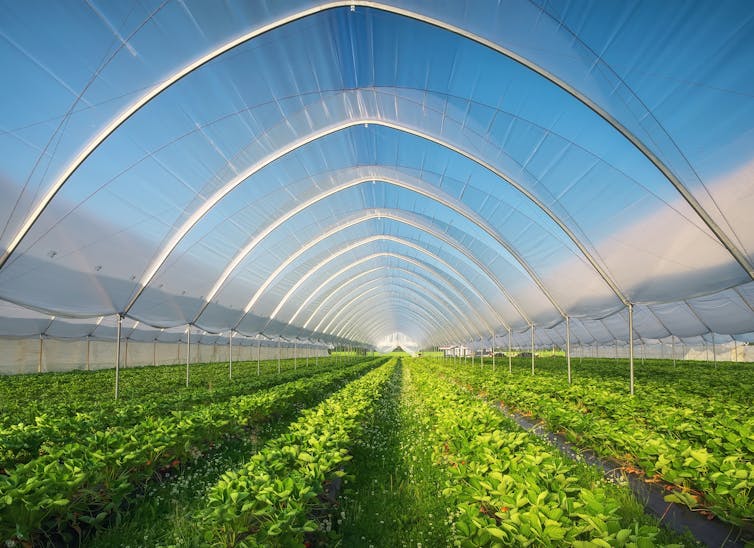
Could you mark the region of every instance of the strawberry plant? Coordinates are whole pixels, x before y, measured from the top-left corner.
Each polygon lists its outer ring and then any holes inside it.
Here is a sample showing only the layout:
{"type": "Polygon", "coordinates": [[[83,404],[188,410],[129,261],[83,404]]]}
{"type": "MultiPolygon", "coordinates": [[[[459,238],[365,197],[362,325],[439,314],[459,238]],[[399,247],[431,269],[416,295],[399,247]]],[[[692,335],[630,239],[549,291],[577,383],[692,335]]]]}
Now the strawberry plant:
{"type": "Polygon", "coordinates": [[[120,508],[128,494],[138,486],[152,480],[160,469],[174,466],[194,456],[204,446],[217,441],[220,436],[229,433],[240,434],[250,423],[266,420],[294,404],[304,402],[316,395],[327,392],[362,374],[384,360],[376,360],[296,380],[246,396],[236,396],[225,402],[209,404],[189,411],[176,411],[160,417],[151,416],[134,425],[122,428],[116,427],[96,431],[73,442],[52,447],[48,453],[6,471],[0,478],[0,538],[28,539],[41,532],[56,532],[81,522],[97,525],[120,508]]]}
{"type": "MultiPolygon", "coordinates": [[[[612,378],[615,368],[612,363],[604,363],[605,373],[579,377],[573,385],[568,385],[563,375],[546,370],[537,375],[508,375],[507,371],[492,372],[488,369],[440,366],[445,375],[496,402],[502,402],[512,410],[540,418],[554,431],[561,432],[572,442],[623,463],[652,480],[662,480],[676,486],[676,492],[668,495],[668,501],[679,502],[693,509],[708,511],[733,524],[749,525],[754,524],[754,417],[745,401],[751,395],[739,394],[736,400],[726,400],[715,394],[698,395],[699,387],[713,377],[709,372],[694,379],[695,388],[686,381],[679,381],[670,388],[661,384],[674,377],[672,371],[654,371],[658,378],[652,381],[645,380],[645,388],[633,398],[627,394],[625,384],[612,378]]],[[[720,373],[724,377],[742,373],[730,370],[720,373]]],[[[720,381],[715,375],[712,385],[720,381]]]]}
{"type": "Polygon", "coordinates": [[[344,473],[337,468],[350,459],[348,449],[383,388],[395,370],[395,359],[387,364],[351,383],[313,409],[304,411],[301,418],[291,425],[287,433],[271,441],[240,470],[227,472],[208,494],[206,508],[196,517],[204,527],[204,538],[209,543],[225,546],[302,545],[305,533],[315,532],[319,526],[309,518],[313,508],[320,504],[317,497],[321,494],[327,481],[344,473]]]}

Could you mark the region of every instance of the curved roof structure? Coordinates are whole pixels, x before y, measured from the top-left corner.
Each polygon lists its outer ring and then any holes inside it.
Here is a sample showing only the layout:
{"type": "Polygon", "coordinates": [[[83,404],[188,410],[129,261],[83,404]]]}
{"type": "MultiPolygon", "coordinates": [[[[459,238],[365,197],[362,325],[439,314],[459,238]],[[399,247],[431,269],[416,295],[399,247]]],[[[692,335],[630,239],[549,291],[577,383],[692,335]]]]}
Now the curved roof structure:
{"type": "Polygon", "coordinates": [[[749,2],[584,2],[521,0],[460,2],[451,0],[230,2],[156,0],[143,2],[7,3],[0,29],[4,83],[0,105],[0,337],[54,332],[74,337],[108,333],[118,315],[161,337],[189,324],[204,332],[372,345],[397,331],[420,346],[489,341],[495,334],[524,337],[533,325],[543,346],[562,341],[566,317],[580,342],[628,340],[627,308],[635,309],[634,331],[640,338],[691,337],[716,333],[748,340],[754,331],[754,80],[754,10],[749,2]]]}

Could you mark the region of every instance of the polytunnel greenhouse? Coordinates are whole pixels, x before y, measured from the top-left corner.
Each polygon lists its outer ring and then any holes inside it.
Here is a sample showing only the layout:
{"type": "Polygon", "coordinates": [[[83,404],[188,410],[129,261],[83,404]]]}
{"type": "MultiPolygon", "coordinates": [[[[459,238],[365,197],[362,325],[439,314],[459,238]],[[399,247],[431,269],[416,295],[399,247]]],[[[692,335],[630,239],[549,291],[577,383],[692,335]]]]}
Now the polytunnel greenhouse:
{"type": "Polygon", "coordinates": [[[8,1],[0,17],[0,437],[0,538],[6,546],[577,546],[754,546],[754,4],[748,1],[430,0],[374,1],[244,0],[8,1]]]}

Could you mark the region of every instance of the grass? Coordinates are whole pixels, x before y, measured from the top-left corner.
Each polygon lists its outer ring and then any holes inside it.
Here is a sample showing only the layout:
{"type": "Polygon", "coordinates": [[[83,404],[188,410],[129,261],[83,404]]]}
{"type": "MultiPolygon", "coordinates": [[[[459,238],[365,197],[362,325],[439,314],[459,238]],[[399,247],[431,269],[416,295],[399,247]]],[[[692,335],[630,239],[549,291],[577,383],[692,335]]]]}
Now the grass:
{"type": "Polygon", "coordinates": [[[426,432],[431,426],[422,412],[422,404],[405,366],[400,365],[379,404],[373,420],[366,428],[363,436],[353,449],[353,459],[347,469],[351,477],[346,480],[339,507],[333,517],[333,526],[342,536],[341,546],[387,547],[414,546],[447,546],[450,533],[445,518],[448,511],[438,493],[447,478],[432,462],[432,449],[428,444],[426,432]]]}

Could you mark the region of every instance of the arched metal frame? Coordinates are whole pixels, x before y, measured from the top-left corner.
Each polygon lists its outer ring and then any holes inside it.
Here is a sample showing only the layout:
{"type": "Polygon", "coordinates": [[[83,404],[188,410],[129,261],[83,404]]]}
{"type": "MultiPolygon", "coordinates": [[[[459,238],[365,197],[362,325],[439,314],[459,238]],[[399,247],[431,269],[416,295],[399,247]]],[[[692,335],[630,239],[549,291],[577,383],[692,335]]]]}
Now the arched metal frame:
{"type": "MultiPolygon", "coordinates": [[[[365,124],[387,127],[433,142],[470,160],[489,171],[521,192],[554,221],[570,238],[616,295],[624,304],[628,302],[612,280],[602,269],[573,232],[538,199],[527,190],[487,162],[437,137],[397,123],[370,118],[361,118],[334,124],[290,143],[258,161],[235,177],[206,199],[199,208],[192,213],[172,236],[150,264],[145,273],[140,279],[139,288],[126,306],[124,313],[128,313],[135,303],[173,251],[195,225],[217,204],[234,189],[257,172],[293,151],[319,139],[345,129],[365,124]]],[[[561,316],[565,317],[566,313],[556,301],[534,270],[507,240],[478,216],[452,199],[446,205],[476,224],[512,255],[551,303],[561,316]]],[[[311,199],[289,211],[253,238],[232,260],[209,293],[212,297],[230,274],[253,248],[280,225],[319,200],[311,199]]],[[[338,191],[331,189],[321,194],[320,200],[338,191]]],[[[425,196],[435,200],[433,194],[425,191],[425,196]]],[[[351,186],[366,182],[361,181],[351,186]]]]}
{"type": "MultiPolygon", "coordinates": [[[[526,314],[501,282],[487,266],[456,241],[427,223],[422,223],[400,210],[382,209],[370,209],[368,213],[349,220],[341,225],[337,225],[303,246],[297,251],[286,259],[260,286],[250,301],[244,308],[244,312],[248,313],[264,291],[281,272],[307,250],[329,237],[358,224],[373,219],[389,219],[410,226],[428,234],[442,241],[474,263],[497,287],[523,319],[530,325],[531,322],[526,314]]],[[[296,314],[289,321],[295,321],[296,314]]]]}
{"type": "MultiPolygon", "coordinates": [[[[61,187],[75,171],[98,146],[123,123],[143,106],[173,84],[200,67],[240,44],[264,33],[298,19],[324,10],[352,4],[366,6],[412,18],[438,27],[475,41],[509,57],[541,75],[580,101],[608,122],[625,137],[639,150],[662,172],[748,274],[754,278],[754,270],[748,260],[715,223],[690,192],[644,143],[587,97],[582,96],[579,92],[538,66],[497,44],[441,21],[390,6],[383,5],[377,2],[357,2],[331,2],[292,15],[274,22],[239,39],[230,44],[225,44],[226,49],[221,53],[216,50],[189,66],[185,67],[151,90],[137,102],[141,101],[130,113],[125,111],[97,136],[102,138],[98,142],[94,139],[77,158],[78,164],[64,173],[56,188],[50,189],[23,223],[20,230],[14,237],[8,250],[0,259],[0,269],[7,260],[61,187]]],[[[632,305],[622,298],[624,304],[632,305]]],[[[121,315],[129,311],[132,304],[121,315]]]]}
{"type": "MultiPolygon", "coordinates": [[[[331,282],[349,270],[367,261],[377,257],[388,256],[397,258],[421,269],[431,273],[437,278],[444,280],[449,287],[456,287],[445,273],[435,269],[410,257],[394,253],[377,253],[358,260],[341,269],[319,285],[315,290],[311,292],[305,301],[299,307],[288,323],[292,323],[309,301],[312,298],[331,282]]],[[[464,287],[473,293],[480,301],[488,306],[493,314],[495,314],[503,325],[505,324],[501,317],[497,313],[495,307],[457,270],[450,271],[462,281],[465,282],[464,287]]],[[[312,313],[304,324],[305,329],[312,322],[319,309],[338,289],[336,286],[312,313]]],[[[461,294],[460,290],[457,291],[461,294]]]]}
{"type": "Polygon", "coordinates": [[[391,241],[413,249],[430,257],[458,275],[461,274],[446,261],[440,257],[422,247],[402,238],[386,235],[375,235],[353,242],[347,246],[337,251],[321,261],[310,270],[295,283],[283,297],[270,315],[270,320],[274,319],[285,304],[296,291],[312,276],[331,261],[344,254],[363,245],[377,241],[391,241]]]}
{"type": "Polygon", "coordinates": [[[441,324],[434,318],[426,314],[426,312],[412,307],[408,307],[404,301],[391,297],[376,304],[373,308],[375,313],[368,319],[361,323],[356,324],[349,329],[349,336],[354,337],[358,336],[359,326],[363,326],[369,330],[369,325],[379,323],[390,323],[394,325],[401,309],[419,322],[416,323],[423,325],[428,325],[432,327],[431,332],[439,333],[451,340],[459,339],[458,331],[454,330],[446,324],[441,324]],[[389,303],[392,313],[388,316],[381,314],[381,309],[389,303]]]}
{"type": "MultiPolygon", "coordinates": [[[[462,310],[446,296],[436,290],[434,287],[420,284],[402,275],[393,277],[396,279],[402,281],[420,289],[431,293],[436,302],[441,302],[448,306],[451,313],[457,322],[464,323],[464,314],[462,310]]],[[[327,326],[323,331],[330,332],[330,328],[335,321],[342,310],[341,305],[343,301],[364,287],[377,281],[382,282],[386,276],[382,277],[364,282],[346,292],[340,299],[323,317],[321,321],[323,322],[327,321],[327,316],[332,312],[332,318],[328,321],[327,326]]],[[[408,273],[412,278],[416,277],[425,282],[427,278],[417,276],[412,272],[404,269],[394,269],[389,267],[385,269],[391,272],[396,270],[400,273],[408,273]]],[[[482,321],[481,329],[491,329],[487,322],[482,321]]]]}
{"type": "MultiPolygon", "coordinates": [[[[482,45],[516,62],[541,76],[579,101],[609,124],[629,141],[663,174],[750,277],[754,280],[754,268],[746,256],[722,230],[675,174],[633,133],[594,101],[558,77],[524,57],[492,41],[449,23],[423,14],[377,2],[353,0],[329,2],[286,16],[245,34],[218,47],[202,57],[178,70],[134,101],[92,139],[65,169],[61,175],[47,191],[24,221],[0,260],[0,269],[5,263],[60,189],[78,168],[108,137],[137,112],[161,93],[199,68],[238,46],[275,29],[317,13],[341,7],[358,5],[402,16],[431,25],[482,45]]],[[[576,244],[624,304],[629,302],[604,270],[594,260],[578,239],[574,239],[576,244]]],[[[132,301],[123,313],[127,313],[133,305],[132,301]]]]}
{"type": "MultiPolygon", "coordinates": [[[[442,324],[420,307],[416,307],[415,309],[411,309],[414,313],[420,316],[424,315],[439,327],[442,326],[456,337],[463,336],[461,331],[458,331],[458,328],[454,329],[448,324],[442,324]]],[[[352,302],[345,305],[346,310],[353,302],[357,302],[361,307],[369,305],[375,298],[382,298],[383,302],[387,302],[386,296],[376,293],[365,298],[357,297],[352,302]]],[[[346,329],[350,323],[356,319],[354,315],[358,313],[355,311],[345,320],[341,327],[336,326],[336,331],[338,335],[346,329]]],[[[373,315],[375,315],[379,309],[379,305],[383,304],[378,302],[378,306],[371,306],[370,309],[373,315]]],[[[406,305],[410,302],[403,299],[397,299],[397,297],[395,302],[399,302],[403,304],[406,309],[410,308],[406,305]]],[[[378,289],[387,294],[387,298],[391,298],[391,296],[388,289],[384,287],[378,287],[378,289]]],[[[466,336],[471,336],[470,334],[466,336]]]]}
{"type": "MultiPolygon", "coordinates": [[[[472,314],[476,316],[478,323],[489,327],[489,324],[474,307],[461,291],[452,285],[441,286],[439,282],[433,277],[397,266],[379,266],[381,267],[372,268],[356,275],[350,278],[345,282],[337,286],[328,294],[327,299],[322,301],[310,316],[309,322],[315,317],[325,302],[358,281],[365,276],[381,270],[392,270],[404,273],[421,280],[426,284],[434,288],[433,292],[452,302],[451,296],[461,300],[461,304],[466,306],[467,310],[472,314]],[[442,291],[448,291],[447,295],[442,291]]],[[[337,305],[333,305],[324,314],[319,324],[323,323],[325,319],[331,310],[337,309],[337,305]]],[[[460,313],[461,311],[457,303],[453,302],[453,307],[460,313]]],[[[422,271],[426,270],[422,265],[422,271]]],[[[435,272],[427,270],[429,272],[435,272]]]]}
{"type": "MultiPolygon", "coordinates": [[[[364,290],[360,287],[343,296],[337,305],[333,307],[334,313],[323,332],[333,332],[336,336],[340,336],[339,325],[338,320],[343,313],[351,307],[354,303],[364,301],[364,296],[374,290],[381,290],[385,292],[394,291],[392,286],[379,285],[368,290],[364,290]],[[354,292],[358,295],[353,296],[354,292]],[[343,301],[348,301],[344,304],[343,305],[343,301]]],[[[414,294],[416,299],[420,300],[425,303],[425,307],[428,306],[436,313],[438,318],[445,318],[449,314],[456,317],[456,321],[448,324],[448,326],[456,326],[469,335],[474,333],[467,328],[461,316],[456,316],[455,312],[449,307],[444,309],[438,300],[431,299],[426,295],[421,292],[422,287],[419,285],[419,290],[413,288],[403,287],[402,288],[414,294]]]]}

